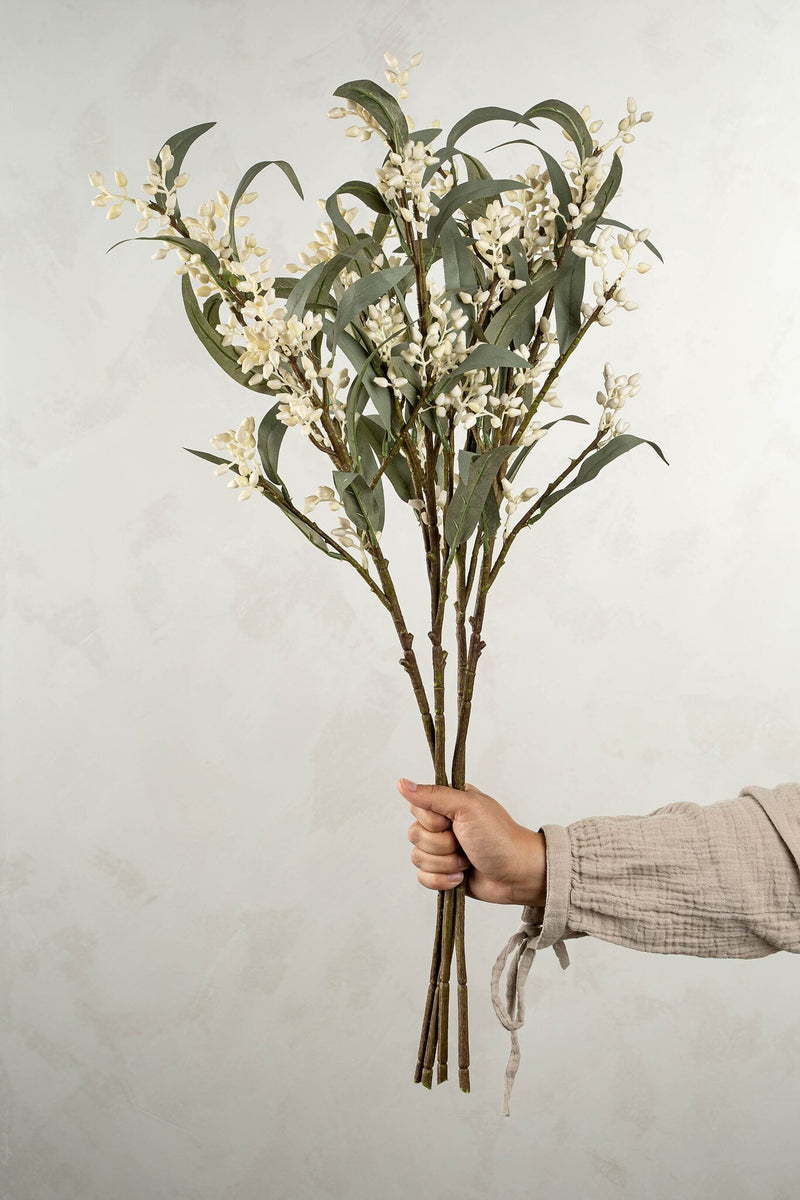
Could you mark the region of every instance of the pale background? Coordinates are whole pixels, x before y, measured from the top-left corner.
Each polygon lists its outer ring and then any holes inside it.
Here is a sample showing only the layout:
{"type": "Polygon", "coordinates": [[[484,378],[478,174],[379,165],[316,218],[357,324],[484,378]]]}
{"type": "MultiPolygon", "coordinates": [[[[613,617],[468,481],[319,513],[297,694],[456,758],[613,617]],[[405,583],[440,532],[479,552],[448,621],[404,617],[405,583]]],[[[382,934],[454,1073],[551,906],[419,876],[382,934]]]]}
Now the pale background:
{"type": "MultiPolygon", "coordinates": [[[[86,3],[17,6],[4,25],[4,441],[6,602],[3,623],[3,1108],[0,1135],[3,1200],[396,1200],[412,1196],[782,1200],[796,1194],[800,1089],[800,978],[794,957],[723,961],[643,954],[589,938],[573,943],[567,973],[548,950],[534,964],[511,1120],[499,1116],[508,1041],[489,1004],[489,972],[520,911],[468,905],[473,1094],[461,1095],[454,1081],[429,1093],[412,1083],[436,898],[417,884],[396,777],[432,778],[424,739],[390,619],[347,565],[327,560],[266,503],[238,503],[210,467],[184,452],[262,408],[207,358],[184,317],[173,260],[150,262],[153,245],[107,246],[134,233],[134,208],[111,224],[92,206],[88,172],[125,170],[134,195],[168,134],[215,119],[187,157],[186,212],[265,158],[288,158],[306,190],[303,204],[275,167],[258,177],[250,221],[281,273],[323,220],[315,199],[378,165],[380,144],[351,142],[326,114],[339,83],[366,75],[385,84],[383,54],[425,52],[404,105],[421,127],[437,116],[445,127],[480,103],[522,108],[552,96],[592,109],[610,136],[630,94],[655,117],[625,150],[625,178],[612,215],[650,231],[665,260],[628,288],[642,306],[586,340],[560,387],[565,407],[595,421],[603,361],[643,381],[624,413],[632,432],[659,442],[671,466],[641,446],[553,511],[517,544],[489,603],[466,775],[533,828],[599,814],[645,813],[679,798],[706,804],[800,777],[797,618],[800,510],[796,219],[799,8],[794,3],[499,5],[273,4],[146,1],[131,7],[86,3]]],[[[412,525],[392,494],[386,546],[421,653],[426,652],[423,562],[412,525]]],[[[565,424],[548,437],[522,475],[541,487],[583,444],[583,430],[565,424]]],[[[313,452],[290,430],[284,459],[297,497],[324,481],[313,452]]],[[[464,139],[477,154],[515,134],[499,124],[464,139]]],[[[498,176],[529,161],[527,147],[486,156],[498,176]]],[[[544,122],[542,137],[562,158],[568,143],[544,122]]]]}

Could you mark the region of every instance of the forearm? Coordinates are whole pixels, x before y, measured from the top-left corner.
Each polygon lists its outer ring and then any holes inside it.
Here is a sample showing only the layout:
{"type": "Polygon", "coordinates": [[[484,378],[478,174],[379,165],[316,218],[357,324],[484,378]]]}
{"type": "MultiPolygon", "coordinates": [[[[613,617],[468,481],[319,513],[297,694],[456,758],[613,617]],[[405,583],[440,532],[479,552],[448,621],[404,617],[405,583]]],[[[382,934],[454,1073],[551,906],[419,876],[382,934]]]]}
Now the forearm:
{"type": "Polygon", "coordinates": [[[586,934],[643,951],[713,957],[755,958],[785,950],[800,953],[800,785],[786,784],[774,789],[744,789],[737,799],[704,806],[689,802],[675,802],[646,815],[589,817],[566,826],[545,826],[547,873],[544,895],[538,896],[549,928],[556,928],[563,918],[564,936],[586,934]]]}

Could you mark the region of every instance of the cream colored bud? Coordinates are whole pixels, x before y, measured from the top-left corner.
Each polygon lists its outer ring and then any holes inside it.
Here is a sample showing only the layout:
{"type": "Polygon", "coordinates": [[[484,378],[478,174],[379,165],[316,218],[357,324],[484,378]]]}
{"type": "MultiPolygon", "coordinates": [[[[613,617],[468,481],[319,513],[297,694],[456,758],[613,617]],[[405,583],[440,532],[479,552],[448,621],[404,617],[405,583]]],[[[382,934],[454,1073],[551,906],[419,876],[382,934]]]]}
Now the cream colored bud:
{"type": "Polygon", "coordinates": [[[417,67],[421,63],[423,56],[423,52],[419,51],[412,56],[410,60],[410,67],[417,67]]]}
{"type": "Polygon", "coordinates": [[[327,116],[332,119],[339,119],[345,117],[347,114],[347,110],[340,106],[336,106],[328,111],[327,116]]]}
{"type": "Polygon", "coordinates": [[[184,187],[188,181],[190,177],[188,173],[182,173],[175,178],[173,186],[176,188],[184,187]]]}
{"type": "Polygon", "coordinates": [[[627,99],[627,109],[628,113],[632,114],[636,112],[636,103],[634,97],[630,96],[627,99]]]}
{"type": "Polygon", "coordinates": [[[646,111],[640,115],[640,121],[646,123],[652,120],[653,115],[653,111],[646,111]]]}
{"type": "Polygon", "coordinates": [[[91,172],[88,177],[91,185],[95,187],[102,187],[104,182],[103,175],[99,172],[91,172]]]}
{"type": "Polygon", "coordinates": [[[121,215],[122,208],[122,204],[113,204],[108,210],[105,217],[109,220],[115,219],[121,215]]]}
{"type": "Polygon", "coordinates": [[[636,269],[638,273],[645,273],[650,270],[651,264],[641,262],[636,265],[636,269]]]}
{"type": "Polygon", "coordinates": [[[124,188],[127,186],[127,178],[122,171],[116,170],[115,173],[115,179],[117,186],[124,188]]]}

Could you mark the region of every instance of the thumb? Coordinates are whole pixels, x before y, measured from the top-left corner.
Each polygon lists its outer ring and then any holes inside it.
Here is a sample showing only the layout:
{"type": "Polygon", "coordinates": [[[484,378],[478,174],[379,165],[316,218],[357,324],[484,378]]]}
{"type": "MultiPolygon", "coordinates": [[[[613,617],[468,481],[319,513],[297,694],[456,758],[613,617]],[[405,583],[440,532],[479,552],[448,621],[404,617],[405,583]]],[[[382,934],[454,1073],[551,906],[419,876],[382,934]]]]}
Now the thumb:
{"type": "MultiPolygon", "coordinates": [[[[458,815],[473,808],[473,801],[468,791],[462,791],[445,786],[430,784],[413,784],[402,776],[398,781],[398,789],[407,801],[417,807],[446,816],[452,821],[458,815]]],[[[466,785],[470,792],[478,791],[470,786],[466,785]]]]}

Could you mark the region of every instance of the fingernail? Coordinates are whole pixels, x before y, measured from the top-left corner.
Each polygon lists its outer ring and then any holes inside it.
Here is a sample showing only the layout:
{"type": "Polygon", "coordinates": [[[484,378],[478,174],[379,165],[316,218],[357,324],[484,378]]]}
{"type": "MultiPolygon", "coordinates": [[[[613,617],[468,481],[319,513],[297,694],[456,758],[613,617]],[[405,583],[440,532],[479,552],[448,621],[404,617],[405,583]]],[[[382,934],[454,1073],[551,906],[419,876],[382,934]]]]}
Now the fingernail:
{"type": "Polygon", "coordinates": [[[448,875],[448,880],[453,881],[460,882],[463,877],[463,872],[459,872],[457,873],[448,875]]]}
{"type": "Polygon", "coordinates": [[[400,782],[404,789],[410,791],[415,791],[417,787],[416,783],[405,778],[401,776],[400,782]]]}

